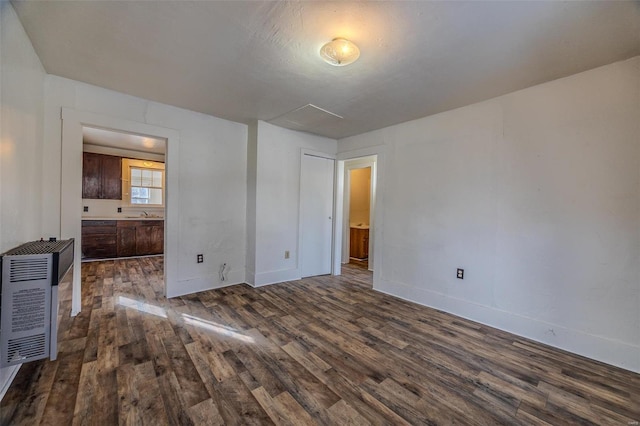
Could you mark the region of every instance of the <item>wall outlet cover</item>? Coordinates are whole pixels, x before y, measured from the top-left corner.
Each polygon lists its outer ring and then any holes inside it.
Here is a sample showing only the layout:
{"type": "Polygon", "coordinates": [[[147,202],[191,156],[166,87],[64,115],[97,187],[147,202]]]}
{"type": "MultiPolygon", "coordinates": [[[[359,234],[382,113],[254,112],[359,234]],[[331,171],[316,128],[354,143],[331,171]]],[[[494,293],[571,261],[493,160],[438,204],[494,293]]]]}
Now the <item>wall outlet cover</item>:
{"type": "Polygon", "coordinates": [[[203,254],[197,254],[197,263],[203,263],[203,254]]]}
{"type": "Polygon", "coordinates": [[[122,208],[120,207],[118,207],[117,210],[118,213],[122,213],[122,208]]]}
{"type": "Polygon", "coordinates": [[[284,257],[285,259],[289,259],[290,257],[290,250],[289,252],[288,250],[284,252],[284,257]]]}
{"type": "Polygon", "coordinates": [[[460,279],[464,279],[464,269],[462,269],[458,268],[457,271],[457,278],[460,279]]]}
{"type": "Polygon", "coordinates": [[[83,208],[83,212],[87,212],[89,211],[89,207],[88,206],[84,206],[83,208]]]}

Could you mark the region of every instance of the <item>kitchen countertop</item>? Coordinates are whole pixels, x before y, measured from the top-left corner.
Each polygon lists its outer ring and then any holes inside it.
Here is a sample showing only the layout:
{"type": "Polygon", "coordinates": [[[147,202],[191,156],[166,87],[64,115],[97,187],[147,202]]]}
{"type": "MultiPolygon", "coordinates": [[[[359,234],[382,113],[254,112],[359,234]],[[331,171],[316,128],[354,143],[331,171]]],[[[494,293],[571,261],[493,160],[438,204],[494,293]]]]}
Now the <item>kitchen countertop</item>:
{"type": "Polygon", "coordinates": [[[110,220],[121,221],[125,220],[128,221],[164,221],[164,217],[147,217],[143,216],[139,217],[138,216],[134,217],[124,216],[111,217],[97,216],[83,216],[81,220],[110,220]]]}

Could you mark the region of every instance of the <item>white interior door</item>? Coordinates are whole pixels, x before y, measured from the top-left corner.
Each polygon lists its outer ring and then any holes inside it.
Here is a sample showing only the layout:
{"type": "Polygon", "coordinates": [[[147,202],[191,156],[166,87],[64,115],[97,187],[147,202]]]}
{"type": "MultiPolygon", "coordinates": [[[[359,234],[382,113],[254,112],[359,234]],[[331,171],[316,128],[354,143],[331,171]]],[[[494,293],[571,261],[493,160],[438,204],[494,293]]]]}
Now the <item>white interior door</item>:
{"type": "Polygon", "coordinates": [[[305,154],[302,156],[301,173],[301,271],[302,277],[330,274],[331,270],[332,235],[333,229],[333,202],[334,160],[305,154]]]}

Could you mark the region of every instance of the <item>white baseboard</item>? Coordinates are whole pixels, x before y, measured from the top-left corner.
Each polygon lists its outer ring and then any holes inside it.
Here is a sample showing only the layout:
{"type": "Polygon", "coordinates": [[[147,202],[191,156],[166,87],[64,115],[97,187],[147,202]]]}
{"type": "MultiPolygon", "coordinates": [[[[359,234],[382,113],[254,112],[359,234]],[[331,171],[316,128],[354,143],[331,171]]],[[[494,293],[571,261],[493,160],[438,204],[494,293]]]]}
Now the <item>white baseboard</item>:
{"type": "Polygon", "coordinates": [[[402,283],[385,280],[373,289],[411,302],[440,310],[542,343],[589,358],[638,373],[640,373],[640,346],[606,338],[602,336],[593,335],[576,330],[483,305],[455,298],[439,293],[428,290],[415,288],[402,283]]]}
{"type": "Polygon", "coordinates": [[[266,285],[301,279],[300,273],[298,269],[294,268],[295,269],[288,269],[275,271],[271,271],[262,273],[255,274],[255,278],[254,287],[258,287],[266,285]]]}
{"type": "Polygon", "coordinates": [[[244,271],[229,271],[226,281],[220,281],[220,277],[216,274],[191,279],[181,280],[173,293],[167,295],[168,298],[176,297],[199,292],[209,290],[225,287],[238,284],[244,284],[245,280],[244,271]]]}

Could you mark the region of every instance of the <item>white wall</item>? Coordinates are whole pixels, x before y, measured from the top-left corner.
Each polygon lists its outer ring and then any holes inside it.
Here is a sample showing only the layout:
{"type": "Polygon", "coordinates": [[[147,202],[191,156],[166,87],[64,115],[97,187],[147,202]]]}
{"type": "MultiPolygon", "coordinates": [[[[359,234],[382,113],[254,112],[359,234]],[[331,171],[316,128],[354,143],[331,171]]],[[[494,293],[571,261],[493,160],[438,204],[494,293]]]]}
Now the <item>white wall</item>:
{"type": "Polygon", "coordinates": [[[202,114],[153,102],[56,76],[48,75],[45,80],[45,132],[44,155],[47,160],[43,175],[44,209],[49,213],[43,217],[43,229],[48,236],[60,234],[60,164],[62,153],[60,112],[62,107],[176,130],[180,133],[178,154],[175,160],[168,156],[168,176],[171,172],[171,161],[180,161],[178,178],[180,206],[177,217],[168,217],[167,226],[178,227],[178,290],[171,295],[184,294],[245,281],[245,239],[247,126],[202,114]],[[228,273],[226,282],[220,280],[218,273],[221,263],[226,263],[228,273]],[[205,263],[197,264],[195,256],[200,253],[204,254],[205,263]]]}
{"type": "Polygon", "coordinates": [[[255,268],[248,264],[247,269],[255,271],[253,277],[248,276],[247,282],[257,286],[296,279],[300,278],[298,259],[298,240],[301,150],[306,149],[335,155],[338,143],[332,139],[282,128],[260,121],[256,130],[256,153],[255,258],[255,268]],[[290,250],[290,259],[285,259],[283,253],[290,250]]]}
{"type": "MultiPolygon", "coordinates": [[[[2,1],[0,5],[0,199],[0,254],[22,243],[38,239],[43,236],[41,228],[41,186],[43,118],[43,86],[45,72],[14,10],[8,2],[2,1]]],[[[0,400],[4,393],[18,367],[0,369],[0,400]]]]}
{"type": "Polygon", "coordinates": [[[385,178],[378,188],[384,193],[382,258],[377,263],[381,277],[376,289],[459,315],[638,372],[640,362],[640,57],[631,59],[448,112],[341,140],[338,145],[341,153],[369,146],[386,145],[385,178]],[[457,267],[465,268],[465,280],[454,278],[457,267]]]}
{"type": "Polygon", "coordinates": [[[0,250],[4,251],[29,240],[39,239],[42,235],[40,225],[41,219],[41,192],[42,144],[43,84],[45,72],[12,6],[7,2],[1,2],[0,6],[1,20],[1,95],[2,107],[1,114],[0,177],[1,193],[0,250]]]}

